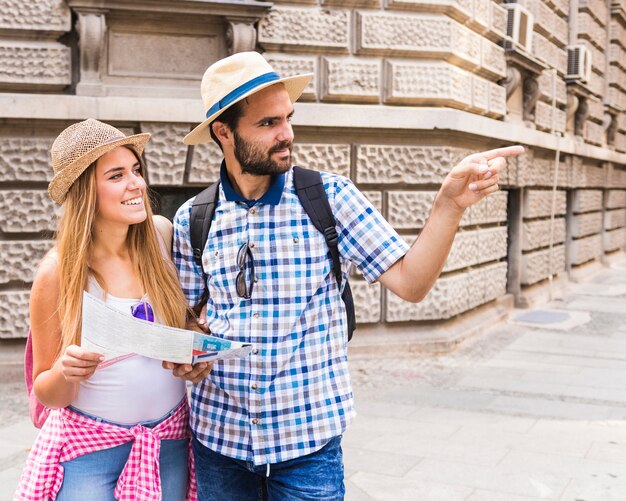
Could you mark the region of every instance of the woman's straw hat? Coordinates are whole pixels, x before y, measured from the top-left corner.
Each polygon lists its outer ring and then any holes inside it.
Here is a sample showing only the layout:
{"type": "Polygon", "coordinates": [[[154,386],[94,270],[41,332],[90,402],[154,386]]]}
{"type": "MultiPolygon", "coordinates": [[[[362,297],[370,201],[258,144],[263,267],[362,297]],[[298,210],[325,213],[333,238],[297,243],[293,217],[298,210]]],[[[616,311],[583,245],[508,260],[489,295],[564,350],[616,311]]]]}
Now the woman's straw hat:
{"type": "Polygon", "coordinates": [[[240,52],[218,61],[209,67],[204,74],[201,84],[201,94],[205,109],[205,120],[188,134],[183,140],[184,144],[199,144],[211,141],[210,131],[208,125],[224,111],[237,102],[266,87],[279,83],[283,83],[292,102],[296,102],[314,74],[305,74],[282,78],[277,74],[261,54],[254,52],[240,52]]]}
{"type": "Polygon", "coordinates": [[[94,119],[87,120],[71,125],[59,134],[51,148],[51,160],[54,176],[48,187],[49,194],[53,201],[60,205],[63,203],[70,187],[87,168],[100,157],[106,153],[120,146],[129,145],[140,157],[150,136],[147,132],[130,136],[126,136],[116,128],[94,119]]]}

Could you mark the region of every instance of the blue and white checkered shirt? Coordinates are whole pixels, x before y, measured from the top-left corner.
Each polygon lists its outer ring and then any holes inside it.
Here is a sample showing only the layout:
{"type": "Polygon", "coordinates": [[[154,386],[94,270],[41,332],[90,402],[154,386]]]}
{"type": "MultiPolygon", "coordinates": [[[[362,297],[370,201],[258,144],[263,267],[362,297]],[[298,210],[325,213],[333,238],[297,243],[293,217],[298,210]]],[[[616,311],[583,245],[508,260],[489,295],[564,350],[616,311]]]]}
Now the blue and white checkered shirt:
{"type": "MultiPolygon", "coordinates": [[[[332,268],[332,261],[323,235],[315,228],[299,202],[293,184],[293,174],[292,170],[275,179],[267,194],[251,206],[235,193],[223,172],[218,201],[203,258],[205,278],[193,259],[189,236],[190,200],[179,209],[174,220],[174,257],[183,290],[190,304],[195,306],[206,287],[209,292],[207,321],[212,334],[241,342],[252,343],[257,349],[247,358],[216,362],[209,377],[193,387],[191,427],[199,441],[218,453],[258,465],[281,462],[308,454],[320,449],[332,438],[343,433],[355,414],[347,360],[347,324],[345,308],[332,268]],[[244,242],[249,242],[254,258],[256,281],[250,300],[237,296],[235,281],[240,269],[237,263],[238,251],[244,242]]],[[[344,285],[352,262],[358,267],[367,281],[373,282],[407,252],[409,246],[347,178],[322,172],[324,185],[338,228],[344,285]]]]}

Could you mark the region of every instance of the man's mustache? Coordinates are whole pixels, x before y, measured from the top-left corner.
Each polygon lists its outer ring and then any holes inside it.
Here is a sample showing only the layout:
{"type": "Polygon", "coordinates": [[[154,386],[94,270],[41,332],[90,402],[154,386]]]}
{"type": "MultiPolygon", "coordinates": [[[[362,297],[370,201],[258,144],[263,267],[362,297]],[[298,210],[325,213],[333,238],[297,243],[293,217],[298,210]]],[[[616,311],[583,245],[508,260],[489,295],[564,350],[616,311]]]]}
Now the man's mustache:
{"type": "Polygon", "coordinates": [[[278,143],[268,151],[270,155],[283,149],[288,148],[291,153],[292,147],[292,141],[288,141],[286,140],[279,143],[278,143]]]}

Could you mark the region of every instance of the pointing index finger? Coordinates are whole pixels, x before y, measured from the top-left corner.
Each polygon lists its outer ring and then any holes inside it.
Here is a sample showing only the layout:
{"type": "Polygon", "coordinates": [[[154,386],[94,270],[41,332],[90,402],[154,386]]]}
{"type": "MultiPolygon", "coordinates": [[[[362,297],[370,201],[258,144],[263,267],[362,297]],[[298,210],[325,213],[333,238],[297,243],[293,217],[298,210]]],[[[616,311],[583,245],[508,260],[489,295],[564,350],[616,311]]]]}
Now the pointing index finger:
{"type": "Polygon", "coordinates": [[[505,147],[491,150],[481,153],[488,160],[498,157],[504,157],[517,156],[523,154],[525,151],[524,147],[520,145],[513,146],[505,147]]]}

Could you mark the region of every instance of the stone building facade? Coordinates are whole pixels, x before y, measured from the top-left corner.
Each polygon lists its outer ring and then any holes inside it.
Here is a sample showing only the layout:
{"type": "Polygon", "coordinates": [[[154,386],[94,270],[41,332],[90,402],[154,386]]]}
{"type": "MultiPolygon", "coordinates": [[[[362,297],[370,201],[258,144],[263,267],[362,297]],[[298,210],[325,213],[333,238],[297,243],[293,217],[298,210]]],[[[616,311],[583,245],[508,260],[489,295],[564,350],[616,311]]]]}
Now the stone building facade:
{"type": "Polygon", "coordinates": [[[492,0],[313,0],[237,1],[179,0],[0,0],[0,338],[24,337],[28,326],[28,292],[36,264],[51,244],[57,210],[45,191],[51,174],[47,152],[55,136],[70,123],[93,116],[129,132],[149,132],[154,135],[145,153],[149,182],[157,194],[159,210],[170,217],[180,203],[217,177],[221,157],[215,144],[187,147],[181,139],[203,116],[198,84],[207,65],[230,53],[245,50],[260,50],[283,76],[310,71],[316,75],[295,108],[296,163],[349,176],[409,242],[418,237],[439,184],[454,164],[469,152],[516,143],[526,145],[527,155],[510,162],[502,177],[502,190],[466,212],[445,269],[430,295],[421,304],[410,304],[355,275],[352,281],[360,324],[365,331],[434,329],[479,307],[486,312],[505,302],[526,306],[560,279],[576,277],[625,250],[626,233],[626,0],[520,0],[516,5],[492,0]],[[588,66],[570,60],[577,57],[591,57],[588,66]]]}

